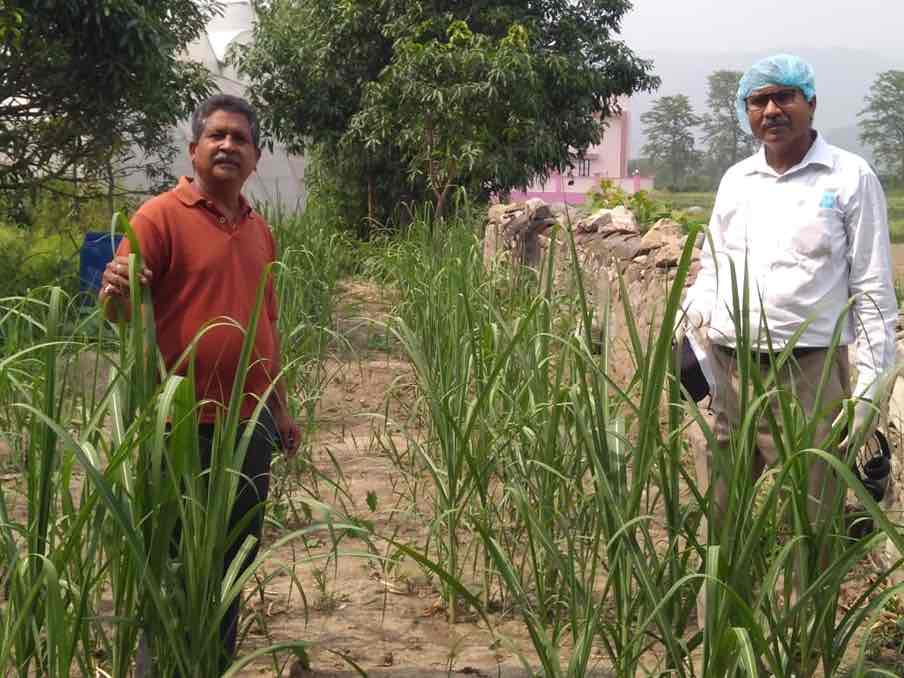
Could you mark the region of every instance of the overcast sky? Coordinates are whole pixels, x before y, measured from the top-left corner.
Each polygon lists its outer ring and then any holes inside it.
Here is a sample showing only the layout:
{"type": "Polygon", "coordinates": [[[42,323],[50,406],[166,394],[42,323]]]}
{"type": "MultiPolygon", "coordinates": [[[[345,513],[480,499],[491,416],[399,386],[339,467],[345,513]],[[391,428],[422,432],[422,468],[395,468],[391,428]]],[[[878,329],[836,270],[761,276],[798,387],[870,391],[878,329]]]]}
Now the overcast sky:
{"type": "Polygon", "coordinates": [[[785,48],[796,45],[818,48],[845,47],[855,49],[871,49],[904,59],[904,0],[633,0],[634,7],[624,19],[622,37],[641,57],[645,49],[693,51],[763,51],[766,55],[778,47],[785,48]]]}

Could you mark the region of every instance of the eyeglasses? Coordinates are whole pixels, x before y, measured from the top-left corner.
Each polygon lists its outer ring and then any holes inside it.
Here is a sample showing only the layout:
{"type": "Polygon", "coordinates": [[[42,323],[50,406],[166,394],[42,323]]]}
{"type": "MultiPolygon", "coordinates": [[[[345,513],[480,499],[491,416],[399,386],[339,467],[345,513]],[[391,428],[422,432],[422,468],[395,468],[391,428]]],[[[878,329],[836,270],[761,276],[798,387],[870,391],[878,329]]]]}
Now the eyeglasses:
{"type": "Polygon", "coordinates": [[[784,108],[794,102],[798,93],[798,89],[781,89],[773,92],[753,95],[746,98],[746,102],[748,110],[753,111],[759,111],[765,109],[771,100],[775,104],[780,108],[784,108]]]}

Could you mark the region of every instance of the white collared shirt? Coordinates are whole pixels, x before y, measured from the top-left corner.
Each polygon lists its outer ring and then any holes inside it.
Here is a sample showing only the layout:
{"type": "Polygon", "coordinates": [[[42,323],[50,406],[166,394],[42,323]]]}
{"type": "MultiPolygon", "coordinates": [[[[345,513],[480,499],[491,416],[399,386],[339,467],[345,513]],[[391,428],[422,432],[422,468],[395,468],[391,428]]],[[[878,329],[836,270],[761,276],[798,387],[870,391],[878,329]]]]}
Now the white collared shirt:
{"type": "Polygon", "coordinates": [[[781,349],[801,326],[810,321],[794,345],[800,347],[827,347],[850,298],[854,304],[842,320],[840,344],[856,343],[858,378],[853,395],[873,397],[879,375],[893,366],[895,355],[895,327],[898,311],[894,289],[885,196],[877,176],[862,158],[830,145],[818,135],[802,162],[780,175],[767,164],[764,149],[727,170],[720,184],[708,230],[713,244],[704,244],[699,274],[685,299],[685,309],[698,313],[709,326],[709,338],[715,343],[734,348],[736,341],[730,261],[734,262],[740,296],[747,260],[750,335],[761,350],[767,350],[766,329],[774,349],[781,349]]]}

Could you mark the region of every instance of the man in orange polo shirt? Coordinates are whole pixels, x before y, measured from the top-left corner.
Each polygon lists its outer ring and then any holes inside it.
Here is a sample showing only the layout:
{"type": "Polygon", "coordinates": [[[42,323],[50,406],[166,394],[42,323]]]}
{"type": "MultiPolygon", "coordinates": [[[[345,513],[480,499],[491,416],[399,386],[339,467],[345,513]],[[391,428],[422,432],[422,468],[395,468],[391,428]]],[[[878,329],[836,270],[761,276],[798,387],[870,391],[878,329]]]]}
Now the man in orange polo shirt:
{"type": "MultiPolygon", "coordinates": [[[[151,289],[158,343],[167,368],[185,374],[188,366],[177,361],[207,323],[220,318],[198,339],[195,361],[196,397],[203,403],[200,413],[199,437],[203,467],[209,466],[214,419],[229,399],[244,338],[254,307],[256,291],[268,264],[276,259],[274,239],[264,219],[251,208],[240,192],[260,159],[259,128],[256,113],[244,99],[220,94],[203,101],[191,119],[193,141],[188,145],[195,179],[182,177],[175,188],[146,202],[131,219],[146,263],[139,282],[151,289]]],[[[278,381],[253,433],[245,457],[241,482],[230,521],[234,526],[251,512],[252,517],[227,551],[224,571],[249,533],[259,538],[263,522],[262,506],[268,494],[270,461],[275,442],[292,455],[300,443],[299,429],[287,411],[285,386],[278,381]]],[[[267,283],[265,302],[258,323],[251,365],[245,381],[241,417],[247,419],[280,372],[278,308],[271,276],[267,283]]],[[[124,239],[102,276],[100,301],[110,319],[129,318],[128,239],[124,239]]],[[[223,624],[222,633],[227,659],[235,653],[238,605],[236,600],[223,624]]]]}

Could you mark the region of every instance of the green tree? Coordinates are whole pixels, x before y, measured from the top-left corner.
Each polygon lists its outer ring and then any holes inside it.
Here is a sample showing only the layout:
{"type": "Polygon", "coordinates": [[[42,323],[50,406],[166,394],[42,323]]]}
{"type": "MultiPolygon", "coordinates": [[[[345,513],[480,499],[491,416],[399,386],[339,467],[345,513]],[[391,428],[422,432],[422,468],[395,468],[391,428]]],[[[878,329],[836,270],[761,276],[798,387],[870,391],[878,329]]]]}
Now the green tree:
{"type": "Polygon", "coordinates": [[[693,111],[687,95],[672,95],[655,99],[651,109],[640,116],[647,141],[642,150],[642,154],[654,162],[658,172],[666,174],[664,184],[680,188],[686,186],[687,180],[699,158],[699,154],[695,147],[695,130],[701,123],[701,119],[693,111]]]}
{"type": "Polygon", "coordinates": [[[202,65],[178,60],[179,53],[202,32],[216,5],[210,0],[58,0],[14,0],[3,4],[0,25],[0,190],[13,191],[66,179],[107,175],[119,155],[136,146],[153,166],[153,159],[164,157],[170,147],[166,134],[170,127],[193,107],[194,103],[210,89],[209,75],[202,65]]]}
{"type": "Polygon", "coordinates": [[[17,40],[19,35],[22,18],[20,12],[4,2],[0,7],[0,42],[8,38],[11,40],[17,40]]]}
{"type": "Polygon", "coordinates": [[[341,166],[362,168],[358,183],[366,188],[371,217],[385,219],[402,187],[419,198],[429,198],[441,212],[452,188],[462,185],[473,191],[504,191],[574,164],[576,152],[599,140],[617,97],[656,86],[649,65],[613,37],[630,5],[626,0],[554,0],[462,2],[455,0],[376,2],[369,0],[276,0],[261,9],[254,42],[237,56],[240,68],[250,77],[252,97],[264,113],[264,123],[274,136],[296,151],[311,143],[327,146],[320,155],[337,157],[341,166]]]}
{"type": "Polygon", "coordinates": [[[395,57],[378,78],[365,87],[361,109],[351,120],[350,131],[353,139],[371,151],[395,144],[407,162],[409,181],[426,183],[437,214],[442,217],[451,189],[473,176],[498,180],[499,148],[494,135],[499,134],[517,140],[518,127],[532,106],[531,95],[538,87],[527,46],[527,37],[524,27],[516,24],[502,40],[496,41],[486,35],[473,33],[464,21],[453,21],[443,39],[404,29],[395,47],[395,57]],[[439,88],[436,82],[439,73],[445,81],[439,88]]]}
{"type": "Polygon", "coordinates": [[[904,71],[890,70],[879,74],[870,89],[870,93],[865,100],[867,105],[860,113],[860,141],[872,147],[876,159],[880,166],[896,177],[899,181],[904,182],[904,71]]]}
{"type": "Polygon", "coordinates": [[[754,152],[756,145],[754,137],[743,131],[737,122],[735,103],[737,88],[743,73],[729,70],[718,70],[708,76],[707,112],[702,118],[702,139],[711,175],[717,182],[728,168],[754,152]]]}

